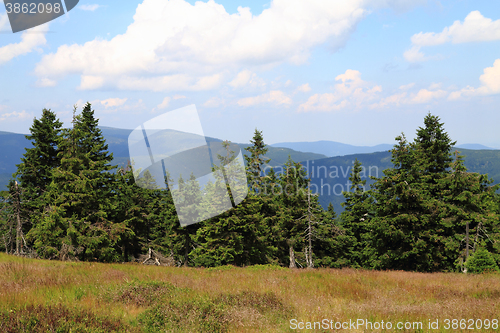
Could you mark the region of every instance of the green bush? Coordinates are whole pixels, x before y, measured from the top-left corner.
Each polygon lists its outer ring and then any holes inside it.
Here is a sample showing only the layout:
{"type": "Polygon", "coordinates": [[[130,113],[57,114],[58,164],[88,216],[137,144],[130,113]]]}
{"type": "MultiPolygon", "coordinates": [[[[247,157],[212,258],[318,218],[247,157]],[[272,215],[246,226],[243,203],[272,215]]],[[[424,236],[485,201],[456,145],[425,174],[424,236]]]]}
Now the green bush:
{"type": "Polygon", "coordinates": [[[473,255],[469,257],[465,264],[468,273],[475,273],[477,274],[485,272],[498,272],[500,271],[498,266],[492,255],[485,249],[480,248],[473,255]]]}

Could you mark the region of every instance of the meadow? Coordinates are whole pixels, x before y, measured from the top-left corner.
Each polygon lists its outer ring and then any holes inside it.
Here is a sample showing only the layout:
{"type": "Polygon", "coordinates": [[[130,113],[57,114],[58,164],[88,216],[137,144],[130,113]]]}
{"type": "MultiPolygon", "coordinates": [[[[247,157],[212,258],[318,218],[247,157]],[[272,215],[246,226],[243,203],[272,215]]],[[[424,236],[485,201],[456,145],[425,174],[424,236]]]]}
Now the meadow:
{"type": "Polygon", "coordinates": [[[242,268],[227,266],[212,269],[147,266],[136,264],[107,264],[83,262],[67,262],[27,259],[0,253],[0,332],[298,332],[331,332],[339,330],[349,332],[386,331],[426,332],[475,331],[497,331],[500,314],[500,274],[469,275],[454,273],[418,273],[398,271],[374,271],[347,269],[289,269],[273,266],[253,266],[242,268]]]}

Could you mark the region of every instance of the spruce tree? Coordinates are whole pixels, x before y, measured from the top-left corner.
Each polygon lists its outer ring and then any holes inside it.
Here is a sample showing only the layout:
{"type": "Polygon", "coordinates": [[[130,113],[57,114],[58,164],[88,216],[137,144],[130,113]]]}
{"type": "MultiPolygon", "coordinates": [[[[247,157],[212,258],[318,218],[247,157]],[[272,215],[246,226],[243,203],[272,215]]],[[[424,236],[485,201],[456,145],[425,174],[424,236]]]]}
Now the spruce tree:
{"type": "Polygon", "coordinates": [[[362,180],[360,175],[362,171],[361,163],[356,159],[349,178],[351,185],[349,191],[344,191],[343,195],[346,201],[342,203],[344,210],[341,215],[341,219],[343,222],[343,226],[349,236],[352,236],[351,248],[349,253],[351,267],[369,267],[369,255],[370,249],[369,244],[369,240],[371,232],[370,227],[370,221],[373,215],[373,198],[365,188],[366,180],[362,180]]]}
{"type": "Polygon", "coordinates": [[[374,268],[397,269],[423,271],[450,271],[455,269],[456,252],[453,248],[453,241],[449,241],[455,236],[456,226],[446,219],[443,214],[446,210],[444,199],[446,187],[443,180],[450,176],[452,157],[450,151],[455,142],[450,139],[438,117],[428,114],[424,120],[425,127],[418,129],[416,138],[413,143],[408,143],[403,135],[396,138],[398,142],[392,151],[392,160],[394,167],[384,171],[384,176],[374,183],[377,215],[371,223],[374,235],[372,245],[379,257],[373,263],[374,268]]]}
{"type": "Polygon", "coordinates": [[[270,160],[265,157],[266,152],[267,154],[268,149],[263,139],[262,132],[255,129],[254,135],[250,142],[252,145],[244,149],[250,153],[250,156],[245,156],[246,164],[247,171],[248,183],[250,190],[255,193],[260,193],[262,190],[265,175],[263,173],[263,167],[266,161],[270,160]]]}
{"type": "Polygon", "coordinates": [[[13,175],[19,182],[19,186],[22,190],[22,196],[21,200],[22,210],[30,213],[27,217],[32,223],[26,223],[24,232],[28,232],[32,225],[36,223],[47,204],[43,200],[45,191],[52,180],[52,171],[60,165],[60,159],[58,155],[61,136],[61,128],[62,124],[51,110],[43,109],[41,119],[35,119],[30,129],[30,135],[26,135],[26,139],[30,140],[32,148],[25,148],[26,152],[21,159],[21,163],[17,165],[17,171],[13,175]]]}
{"type": "MultiPolygon", "coordinates": [[[[245,199],[231,209],[219,215],[202,222],[196,234],[196,241],[199,246],[191,252],[194,263],[199,266],[214,266],[230,264],[241,266],[255,264],[262,264],[267,262],[268,249],[263,238],[263,218],[261,212],[261,204],[255,195],[248,195],[245,199]]],[[[205,186],[205,198],[209,198],[210,204],[213,205],[213,198],[219,197],[224,190],[229,194],[231,201],[237,203],[241,200],[242,188],[245,184],[245,178],[241,179],[243,167],[236,162],[234,152],[230,150],[229,142],[222,143],[227,153],[218,156],[219,165],[214,167],[214,172],[216,179],[214,183],[210,183],[205,186]]],[[[210,212],[210,207],[206,205],[206,210],[210,212]]]]}
{"type": "Polygon", "coordinates": [[[45,234],[51,231],[49,225],[55,221],[60,221],[63,238],[51,243],[60,244],[60,248],[54,247],[56,251],[52,251],[50,256],[64,258],[73,256],[81,260],[115,261],[120,257],[116,245],[125,229],[119,224],[115,224],[109,219],[113,209],[112,195],[114,177],[110,172],[114,167],[108,164],[112,158],[107,151],[107,146],[101,132],[97,127],[97,121],[88,102],[81,115],[74,116],[72,129],[65,131],[65,137],[60,142],[58,157],[62,160],[60,166],[54,169],[52,173],[52,181],[43,197],[49,205],[48,211],[40,226],[36,226],[31,232],[30,236],[34,241],[38,252],[44,253],[42,239],[57,236],[45,234]]]}

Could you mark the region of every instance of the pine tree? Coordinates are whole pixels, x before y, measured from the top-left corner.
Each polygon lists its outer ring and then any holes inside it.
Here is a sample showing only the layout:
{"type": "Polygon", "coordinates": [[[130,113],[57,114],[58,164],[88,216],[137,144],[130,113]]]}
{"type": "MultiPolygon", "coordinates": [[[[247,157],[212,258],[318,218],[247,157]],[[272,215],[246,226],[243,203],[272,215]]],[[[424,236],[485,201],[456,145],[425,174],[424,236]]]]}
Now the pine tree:
{"type": "Polygon", "coordinates": [[[30,231],[30,237],[34,240],[36,248],[39,254],[43,254],[44,243],[39,240],[47,238],[53,238],[57,235],[47,235],[50,231],[50,225],[56,221],[60,221],[62,240],[58,238],[50,243],[60,244],[60,248],[54,247],[55,251],[51,251],[50,256],[62,258],[74,256],[82,260],[115,261],[119,256],[116,245],[124,231],[123,225],[113,223],[109,217],[113,210],[112,202],[114,177],[109,171],[113,169],[109,164],[112,158],[107,152],[107,146],[101,132],[97,127],[97,121],[88,102],[81,115],[74,116],[72,129],[65,131],[65,137],[60,142],[58,157],[62,160],[60,166],[54,169],[52,173],[52,180],[44,196],[44,200],[49,203],[49,208],[40,225],[30,231]]]}
{"type": "Polygon", "coordinates": [[[250,156],[245,156],[247,172],[248,182],[250,190],[255,193],[260,193],[262,190],[265,175],[264,174],[263,166],[268,159],[264,157],[268,150],[268,149],[263,139],[262,132],[255,129],[254,136],[250,142],[252,145],[244,149],[250,153],[250,156]]]}
{"type": "Polygon", "coordinates": [[[372,221],[372,227],[374,234],[372,246],[378,254],[379,258],[372,263],[375,268],[414,270],[419,271],[433,271],[454,270],[456,257],[453,253],[451,238],[455,237],[455,226],[442,217],[446,209],[443,199],[446,189],[442,180],[450,176],[452,159],[450,151],[455,142],[450,139],[438,117],[428,114],[424,120],[425,127],[418,129],[416,138],[413,143],[407,143],[404,135],[397,137],[398,143],[392,151],[392,161],[395,167],[384,171],[384,176],[374,184],[377,215],[372,221]]]}
{"type": "Polygon", "coordinates": [[[58,155],[61,136],[61,128],[62,124],[56,117],[55,113],[47,109],[43,109],[41,119],[35,119],[30,129],[30,135],[26,135],[26,139],[30,140],[33,147],[24,149],[27,150],[21,159],[21,163],[17,165],[17,170],[13,177],[19,180],[19,186],[22,190],[21,204],[23,212],[29,212],[29,216],[25,218],[32,223],[26,222],[24,232],[28,232],[32,224],[36,224],[46,205],[43,199],[45,191],[52,180],[52,170],[60,165],[60,159],[58,155]]]}
{"type": "Polygon", "coordinates": [[[344,191],[343,195],[346,201],[342,203],[344,210],[341,215],[344,227],[348,235],[352,237],[351,249],[349,254],[351,267],[369,267],[369,240],[371,232],[370,227],[370,221],[373,215],[373,198],[370,194],[370,191],[365,190],[366,180],[361,180],[361,174],[362,170],[361,163],[356,159],[349,179],[351,183],[350,191],[344,191]]]}
{"type": "MultiPolygon", "coordinates": [[[[223,146],[226,151],[225,155],[218,155],[219,165],[214,167],[214,172],[216,179],[214,183],[210,183],[205,186],[205,196],[213,206],[213,198],[222,197],[219,193],[229,193],[231,201],[237,205],[231,209],[202,223],[196,234],[196,241],[199,246],[192,251],[191,255],[195,264],[199,266],[214,266],[230,264],[241,266],[255,264],[262,264],[267,262],[268,250],[263,238],[263,218],[261,212],[261,204],[256,196],[250,195],[242,200],[241,195],[246,184],[245,178],[241,179],[241,175],[245,176],[243,166],[238,164],[228,142],[224,142],[223,146]]],[[[206,211],[210,211],[210,207],[205,206],[206,211]]]]}
{"type": "MultiPolygon", "coordinates": [[[[497,236],[500,230],[499,225],[498,216],[495,205],[495,192],[500,186],[500,185],[490,186],[492,182],[487,175],[483,175],[467,172],[467,168],[464,165],[463,157],[456,150],[455,155],[455,160],[452,164],[452,171],[448,176],[440,181],[440,185],[444,188],[443,195],[443,199],[445,206],[441,214],[443,221],[449,225],[454,227],[454,236],[448,239],[447,251],[450,252],[449,257],[455,259],[465,272],[463,263],[466,262],[479,245],[480,239],[497,236]]],[[[487,246],[493,251],[499,253],[491,246],[487,246]]]]}
{"type": "Polygon", "coordinates": [[[283,265],[287,265],[291,268],[296,268],[297,254],[301,251],[305,249],[305,243],[304,234],[307,228],[307,203],[308,181],[306,172],[302,165],[293,161],[289,155],[282,174],[280,174],[275,187],[271,189],[274,198],[275,212],[275,218],[271,219],[275,224],[271,226],[277,246],[279,262],[283,265]],[[275,189],[279,187],[279,192],[275,189]]]}

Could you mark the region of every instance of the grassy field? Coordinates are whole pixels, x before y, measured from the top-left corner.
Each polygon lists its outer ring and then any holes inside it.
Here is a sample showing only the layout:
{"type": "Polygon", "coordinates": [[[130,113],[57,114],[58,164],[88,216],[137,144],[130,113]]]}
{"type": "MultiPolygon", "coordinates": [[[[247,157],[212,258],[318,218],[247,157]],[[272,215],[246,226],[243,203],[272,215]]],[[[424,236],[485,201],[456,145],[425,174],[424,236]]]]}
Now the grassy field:
{"type": "Polygon", "coordinates": [[[111,264],[63,262],[26,259],[0,254],[0,332],[298,332],[332,332],[344,325],[344,332],[391,331],[449,332],[460,331],[460,319],[464,319],[461,327],[477,328],[473,331],[497,331],[500,317],[500,275],[427,274],[395,271],[370,271],[342,269],[291,270],[277,267],[257,266],[245,268],[223,267],[216,269],[204,269],[146,266],[135,264],[111,264]]]}

